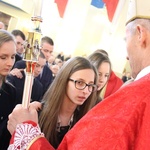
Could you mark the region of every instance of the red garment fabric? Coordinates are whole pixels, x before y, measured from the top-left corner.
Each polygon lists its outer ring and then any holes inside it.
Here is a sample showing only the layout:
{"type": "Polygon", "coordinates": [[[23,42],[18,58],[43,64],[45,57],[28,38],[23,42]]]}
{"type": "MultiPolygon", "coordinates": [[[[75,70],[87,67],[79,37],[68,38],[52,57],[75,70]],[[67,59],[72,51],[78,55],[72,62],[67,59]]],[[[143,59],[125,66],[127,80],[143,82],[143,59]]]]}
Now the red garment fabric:
{"type": "Polygon", "coordinates": [[[85,115],[68,133],[65,137],[58,149],[61,150],[93,150],[150,150],[150,85],[150,73],[148,75],[130,84],[119,89],[116,93],[105,99],[105,100],[98,104],[85,115]]]}
{"type": "MultiPolygon", "coordinates": [[[[24,123],[32,124],[35,128],[37,125],[35,122],[31,121],[25,121],[24,123]]],[[[13,144],[14,142],[14,137],[15,139],[14,135],[15,137],[15,131],[12,135],[10,142],[10,144],[13,144]]]]}
{"type": "Polygon", "coordinates": [[[117,76],[116,75],[112,70],[110,76],[110,77],[106,86],[106,88],[105,92],[104,97],[105,98],[116,92],[123,84],[123,81],[117,76]]]}
{"type": "Polygon", "coordinates": [[[30,150],[54,150],[54,149],[46,139],[47,138],[42,137],[40,138],[33,143],[29,149],[30,150]]]}
{"type": "MultiPolygon", "coordinates": [[[[20,142],[24,143],[28,143],[29,146],[31,143],[31,145],[28,150],[54,150],[54,149],[49,143],[46,139],[45,137],[38,137],[37,139],[33,138],[34,142],[32,143],[32,140],[29,144],[27,141],[27,139],[22,138],[26,136],[24,134],[23,137],[22,137],[20,142]]],[[[32,129],[31,130],[33,130],[37,127],[37,124],[35,122],[31,121],[27,121],[23,122],[23,123],[26,129],[26,131],[30,130],[27,126],[25,125],[27,124],[31,124],[32,125],[32,129]]],[[[18,136],[18,132],[16,136],[15,132],[16,133],[15,131],[11,138],[10,142],[10,146],[12,144],[14,144],[15,138],[17,141],[18,136]]],[[[25,150],[25,149],[19,146],[15,147],[15,146],[13,147],[9,147],[8,150],[25,150]]],[[[32,134],[29,132],[28,132],[28,133],[32,134]]],[[[30,138],[30,136],[27,137],[30,138]]],[[[33,133],[32,136],[34,133],[33,131],[33,133]]]]}
{"type": "MultiPolygon", "coordinates": [[[[138,80],[133,82],[130,84],[119,89],[116,93],[105,99],[105,100],[98,104],[92,109],[80,120],[76,124],[65,136],[63,140],[59,146],[57,150],[149,150],[150,148],[150,85],[150,73],[144,77],[138,80]]],[[[31,146],[30,150],[37,150],[38,144],[42,145],[40,150],[44,150],[47,143],[45,139],[43,138],[38,140],[31,146]],[[34,148],[31,147],[34,145],[34,148]]],[[[55,150],[49,145],[49,149],[45,150],[55,150]]]]}
{"type": "MultiPolygon", "coordinates": [[[[46,139],[47,138],[42,137],[40,138],[34,142],[28,150],[54,150],[54,149],[49,143],[46,139]]],[[[19,150],[18,148],[17,150],[19,150]]],[[[20,150],[22,150],[21,148],[20,150]]],[[[12,149],[11,148],[11,150],[12,150],[12,149]]]]}

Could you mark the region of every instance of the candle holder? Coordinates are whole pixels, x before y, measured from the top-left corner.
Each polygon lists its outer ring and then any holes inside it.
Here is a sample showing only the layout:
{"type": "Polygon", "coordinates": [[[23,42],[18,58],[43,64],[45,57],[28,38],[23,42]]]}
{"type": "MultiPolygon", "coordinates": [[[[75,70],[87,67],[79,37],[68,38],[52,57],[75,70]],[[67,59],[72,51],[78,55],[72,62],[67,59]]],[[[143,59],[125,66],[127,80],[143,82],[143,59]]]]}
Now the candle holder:
{"type": "MultiPolygon", "coordinates": [[[[23,94],[22,105],[24,108],[28,108],[31,98],[32,88],[34,78],[33,74],[34,68],[38,60],[38,58],[40,51],[39,46],[39,42],[41,38],[41,33],[36,31],[35,29],[34,31],[30,32],[28,32],[27,45],[25,48],[25,51],[23,60],[27,61],[26,62],[26,76],[25,81],[23,94]]],[[[35,22],[38,21],[39,24],[39,20],[33,19],[35,20],[31,20],[35,22]]],[[[37,31],[41,31],[40,29],[37,31]]],[[[35,25],[37,25],[36,22],[35,25]]],[[[41,26],[39,25],[38,25],[39,27],[41,26]]]]}

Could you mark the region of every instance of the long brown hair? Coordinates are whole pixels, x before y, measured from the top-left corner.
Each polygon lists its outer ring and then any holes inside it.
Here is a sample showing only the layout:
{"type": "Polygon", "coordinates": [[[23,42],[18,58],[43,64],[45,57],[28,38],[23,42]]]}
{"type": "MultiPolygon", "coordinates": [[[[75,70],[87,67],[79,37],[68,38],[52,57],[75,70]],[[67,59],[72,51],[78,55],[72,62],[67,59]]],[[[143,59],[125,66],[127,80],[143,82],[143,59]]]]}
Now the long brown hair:
{"type": "MultiPolygon", "coordinates": [[[[68,82],[68,80],[73,73],[77,71],[87,69],[91,69],[93,70],[95,74],[94,83],[95,84],[97,85],[98,79],[98,74],[96,69],[86,58],[80,57],[75,57],[70,59],[62,66],[62,67],[58,74],[46,93],[43,98],[44,105],[40,115],[39,118],[39,124],[42,130],[43,133],[44,131],[45,136],[49,141],[52,145],[54,145],[56,141],[56,128],[58,116],[62,104],[66,93],[66,89],[68,82]]],[[[73,115],[77,117],[73,119],[77,120],[76,121],[75,123],[83,116],[95,105],[96,101],[96,92],[92,92],[90,96],[88,98],[84,103],[83,105],[79,106],[79,110],[78,115],[73,115]]]]}
{"type": "MultiPolygon", "coordinates": [[[[109,63],[110,67],[110,74],[111,72],[111,63],[109,58],[108,57],[107,52],[105,53],[103,52],[104,50],[102,52],[98,50],[96,51],[90,55],[88,56],[88,60],[98,69],[100,65],[104,62],[105,62],[109,63]]],[[[97,91],[97,99],[98,101],[97,102],[101,101],[100,94],[103,88],[104,88],[104,86],[101,90],[97,91]]]]}
{"type": "MultiPolygon", "coordinates": [[[[4,43],[11,41],[14,41],[12,42],[16,43],[15,40],[14,36],[12,34],[5,30],[1,29],[0,30],[0,49],[2,47],[4,43]]],[[[4,81],[6,80],[6,77],[1,75],[0,76],[1,80],[4,81]]]]}

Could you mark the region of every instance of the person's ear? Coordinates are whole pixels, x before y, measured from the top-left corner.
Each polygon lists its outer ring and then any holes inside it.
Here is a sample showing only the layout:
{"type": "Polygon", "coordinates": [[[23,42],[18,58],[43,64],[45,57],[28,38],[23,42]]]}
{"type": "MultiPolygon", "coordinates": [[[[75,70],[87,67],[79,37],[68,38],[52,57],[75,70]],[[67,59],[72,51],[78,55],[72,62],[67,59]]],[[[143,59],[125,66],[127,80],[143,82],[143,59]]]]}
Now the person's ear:
{"type": "Polygon", "coordinates": [[[142,47],[146,47],[146,46],[147,42],[146,44],[147,40],[146,37],[147,39],[147,29],[140,25],[137,25],[136,28],[137,34],[137,38],[138,42],[142,47]]]}

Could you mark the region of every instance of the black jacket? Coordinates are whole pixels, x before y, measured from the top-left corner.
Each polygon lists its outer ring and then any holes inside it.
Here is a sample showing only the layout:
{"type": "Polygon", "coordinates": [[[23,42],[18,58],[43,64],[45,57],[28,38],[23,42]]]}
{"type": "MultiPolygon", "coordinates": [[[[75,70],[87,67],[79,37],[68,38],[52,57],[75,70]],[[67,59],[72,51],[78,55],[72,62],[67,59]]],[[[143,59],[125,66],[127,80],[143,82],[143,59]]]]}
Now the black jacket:
{"type": "MultiPolygon", "coordinates": [[[[52,82],[53,78],[52,76],[52,72],[48,66],[46,65],[48,64],[46,64],[43,69],[42,74],[41,74],[37,77],[36,78],[42,83],[43,87],[43,96],[44,94],[47,90],[52,82]]],[[[16,62],[14,68],[22,69],[26,68],[26,62],[23,60],[16,62]]]]}
{"type": "Polygon", "coordinates": [[[2,88],[0,90],[0,150],[7,150],[7,148],[9,145],[9,143],[11,136],[8,130],[7,131],[7,127],[8,115],[10,114],[17,103],[16,96],[16,91],[14,87],[9,83],[3,83],[2,88]]]}
{"type": "MultiPolygon", "coordinates": [[[[22,75],[23,73],[23,78],[20,78],[22,79],[15,77],[17,76],[13,76],[11,75],[7,76],[7,80],[15,87],[17,92],[16,94],[17,102],[21,104],[22,102],[24,88],[25,80],[25,74],[23,70],[22,75]]],[[[37,100],[35,101],[40,101],[42,99],[43,93],[43,85],[39,82],[41,81],[39,81],[35,78],[33,81],[33,83],[31,95],[31,100],[33,101],[37,100]]]]}

